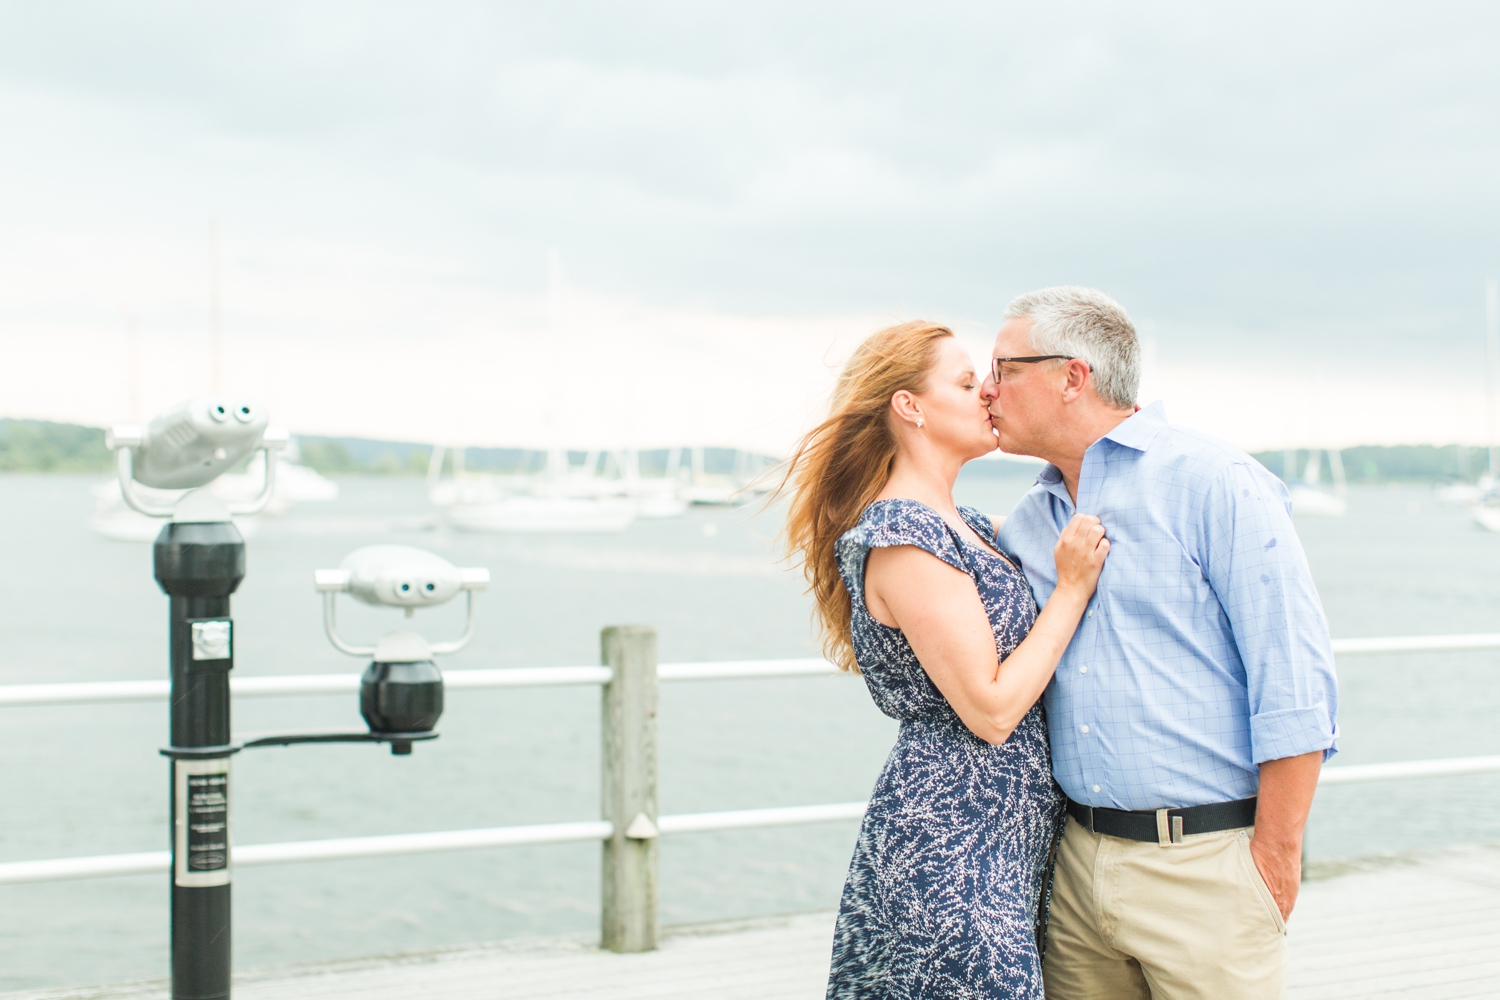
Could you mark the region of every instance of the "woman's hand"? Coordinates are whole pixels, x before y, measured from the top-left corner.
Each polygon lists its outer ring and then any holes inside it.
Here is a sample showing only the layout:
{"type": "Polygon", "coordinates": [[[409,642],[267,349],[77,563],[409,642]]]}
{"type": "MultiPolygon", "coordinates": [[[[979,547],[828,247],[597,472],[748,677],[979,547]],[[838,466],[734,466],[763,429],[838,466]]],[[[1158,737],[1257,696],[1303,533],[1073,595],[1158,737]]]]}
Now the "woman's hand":
{"type": "Polygon", "coordinates": [[[1076,514],[1061,533],[1054,550],[1057,573],[1057,591],[1069,592],[1087,601],[1093,595],[1110,546],[1100,519],[1092,515],[1076,514]]]}
{"type": "Polygon", "coordinates": [[[1005,742],[1046,688],[1092,596],[1109,547],[1099,518],[1080,514],[1062,531],[1055,550],[1059,583],[1026,637],[1000,665],[994,629],[972,577],[923,550],[909,545],[877,548],[870,552],[865,575],[865,605],[879,621],[901,629],[930,679],[972,733],[995,746],[1005,742]]]}

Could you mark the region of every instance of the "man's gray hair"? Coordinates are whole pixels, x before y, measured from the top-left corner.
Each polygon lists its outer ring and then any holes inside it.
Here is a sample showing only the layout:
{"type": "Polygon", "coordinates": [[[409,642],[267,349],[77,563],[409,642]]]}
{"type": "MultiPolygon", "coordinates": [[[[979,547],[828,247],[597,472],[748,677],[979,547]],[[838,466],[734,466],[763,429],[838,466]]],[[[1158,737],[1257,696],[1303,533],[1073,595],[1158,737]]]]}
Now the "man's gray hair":
{"type": "Polygon", "coordinates": [[[1026,318],[1032,321],[1030,336],[1031,349],[1038,354],[1062,354],[1082,359],[1090,365],[1096,392],[1105,403],[1119,410],[1135,406],[1140,380],[1140,351],[1136,331],[1125,310],[1113,299],[1097,290],[1076,286],[1058,286],[1026,293],[1012,300],[1006,308],[1005,319],[1026,318]]]}

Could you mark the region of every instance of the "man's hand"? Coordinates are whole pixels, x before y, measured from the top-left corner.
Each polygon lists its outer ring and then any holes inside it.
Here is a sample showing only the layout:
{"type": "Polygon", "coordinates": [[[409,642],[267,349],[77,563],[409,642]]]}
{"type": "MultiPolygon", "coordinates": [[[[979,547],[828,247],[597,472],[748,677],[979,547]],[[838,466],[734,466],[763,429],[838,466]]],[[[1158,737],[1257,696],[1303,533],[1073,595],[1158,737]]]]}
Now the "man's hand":
{"type": "Polygon", "coordinates": [[[1313,799],[1324,754],[1321,750],[1298,756],[1263,762],[1260,766],[1260,774],[1255,831],[1250,844],[1251,857],[1278,906],[1284,921],[1289,919],[1297,898],[1301,877],[1301,853],[1303,832],[1313,799]]]}
{"type": "Polygon", "coordinates": [[[1251,855],[1260,874],[1270,891],[1285,922],[1289,919],[1299,892],[1301,877],[1301,843],[1289,844],[1285,843],[1271,844],[1257,832],[1250,844],[1251,855]]]}

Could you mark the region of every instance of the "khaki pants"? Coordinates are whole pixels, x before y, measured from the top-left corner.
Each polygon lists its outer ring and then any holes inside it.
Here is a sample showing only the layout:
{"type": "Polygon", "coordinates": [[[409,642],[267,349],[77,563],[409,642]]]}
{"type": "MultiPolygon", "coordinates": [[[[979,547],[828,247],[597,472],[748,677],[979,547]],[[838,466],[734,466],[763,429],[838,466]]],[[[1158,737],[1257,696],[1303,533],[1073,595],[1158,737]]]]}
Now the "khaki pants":
{"type": "Polygon", "coordinates": [[[1285,924],[1249,853],[1250,828],[1194,835],[1166,847],[1090,833],[1069,816],[1057,861],[1044,961],[1045,992],[1048,1000],[1279,1000],[1285,995],[1285,924]]]}

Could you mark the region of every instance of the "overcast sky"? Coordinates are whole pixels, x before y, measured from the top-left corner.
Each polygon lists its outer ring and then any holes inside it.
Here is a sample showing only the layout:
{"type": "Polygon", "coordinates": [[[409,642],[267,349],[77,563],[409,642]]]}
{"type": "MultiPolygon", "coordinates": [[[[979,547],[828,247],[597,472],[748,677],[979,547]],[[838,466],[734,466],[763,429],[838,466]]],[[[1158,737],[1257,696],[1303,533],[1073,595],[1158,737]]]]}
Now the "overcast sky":
{"type": "Polygon", "coordinates": [[[1500,8],[1492,4],[1084,4],[803,3],[284,4],[0,3],[0,414],[109,423],[128,416],[129,323],[135,324],[143,415],[208,388],[209,226],[216,224],[228,388],[265,398],[294,430],[476,443],[729,441],[777,449],[811,417],[842,353],[883,322],[924,316],[949,321],[982,353],[1010,296],[1044,284],[1090,283],[1122,301],[1150,342],[1146,398],[1165,398],[1170,416],[1252,447],[1484,439],[1484,280],[1500,272],[1500,8]],[[562,277],[549,291],[549,249],[562,277]]]}

